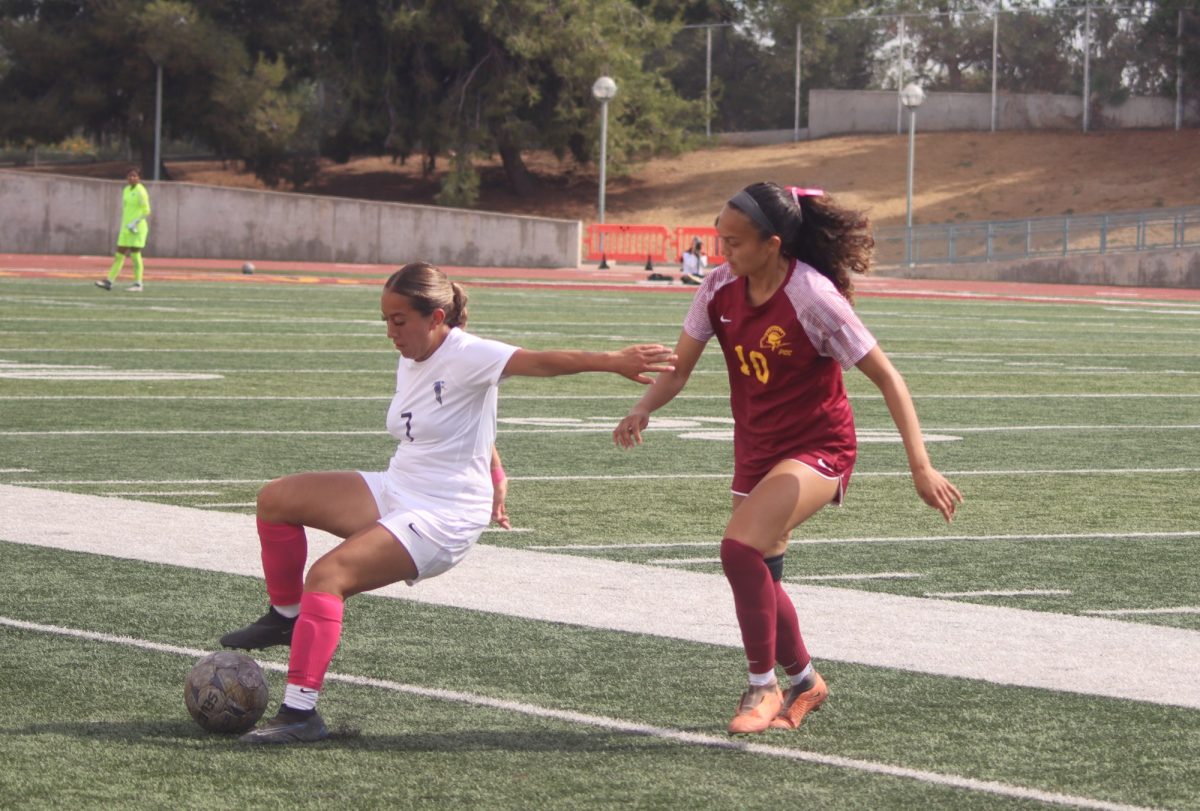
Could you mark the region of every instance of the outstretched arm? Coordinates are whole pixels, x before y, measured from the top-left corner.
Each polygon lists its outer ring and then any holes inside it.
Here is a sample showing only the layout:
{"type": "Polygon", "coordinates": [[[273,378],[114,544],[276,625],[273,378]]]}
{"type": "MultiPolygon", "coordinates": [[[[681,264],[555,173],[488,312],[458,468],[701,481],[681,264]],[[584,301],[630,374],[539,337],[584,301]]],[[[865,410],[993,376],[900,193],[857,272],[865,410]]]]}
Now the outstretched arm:
{"type": "Polygon", "coordinates": [[[653,381],[646,373],[664,373],[673,371],[674,355],[664,346],[656,344],[630,346],[618,351],[606,352],[594,352],[574,350],[559,350],[537,351],[518,349],[510,358],[503,371],[504,376],[550,377],[585,372],[612,372],[643,384],[648,384],[653,381]]]}
{"type": "Polygon", "coordinates": [[[677,344],[675,352],[675,365],[672,371],[660,374],[649,389],[613,431],[614,441],[618,446],[628,448],[641,443],[641,432],[647,427],[650,414],[668,403],[682,390],[704,349],[705,344],[683,332],[677,344]]]}
{"type": "Polygon", "coordinates": [[[856,366],[879,388],[891,415],[902,437],[914,483],[920,497],[930,506],[938,510],[949,523],[953,518],[957,505],[963,501],[960,491],[931,465],[924,442],[915,408],[909,391],[904,380],[877,344],[856,366]]]}

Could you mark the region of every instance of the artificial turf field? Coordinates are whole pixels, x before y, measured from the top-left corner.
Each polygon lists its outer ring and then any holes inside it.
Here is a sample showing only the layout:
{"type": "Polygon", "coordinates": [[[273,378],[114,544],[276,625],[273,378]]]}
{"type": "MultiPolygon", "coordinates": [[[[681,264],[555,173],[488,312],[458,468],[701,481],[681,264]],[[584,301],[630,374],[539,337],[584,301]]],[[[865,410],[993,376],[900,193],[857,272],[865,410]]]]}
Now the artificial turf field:
{"type": "MultiPolygon", "coordinates": [[[[732,742],[722,734],[744,678],[743,656],[734,648],[672,638],[669,610],[653,635],[372,596],[354,598],[320,708],[338,735],[321,745],[260,753],[199,730],[182,707],[182,677],[222,632],[260,614],[265,599],[257,578],[38,545],[12,530],[0,540],[0,793],[5,807],[457,806],[499,808],[762,808],[801,804],[817,808],[1200,807],[1200,708],[1080,692],[1015,686],[1001,673],[974,679],[832,659],[812,650],[833,697],[797,731],[732,742]]],[[[1003,607],[1053,624],[1065,614],[1156,632],[1200,635],[1196,542],[1200,535],[1200,306],[1183,302],[1031,302],[863,297],[857,307],[913,389],[934,462],[960,486],[968,501],[949,527],[915,497],[882,400],[857,371],[846,375],[863,443],[846,507],[821,513],[796,533],[785,580],[932,601],[1003,607]]],[[[251,516],[256,488],[272,477],[298,470],[383,468],[394,447],[382,428],[397,358],[378,320],[378,289],[369,285],[292,286],[153,281],[144,294],[104,293],[79,280],[0,278],[0,484],[127,500],[130,516],[148,503],[251,516]]],[[[717,578],[716,550],[727,515],[731,451],[724,365],[712,346],[682,396],[657,415],[642,449],[613,449],[608,433],[641,389],[610,375],[507,381],[501,386],[499,445],[511,478],[508,507],[518,532],[486,532],[483,545],[560,555],[565,578],[580,556],[717,578]]],[[[471,287],[471,330],[528,347],[616,348],[630,342],[675,342],[689,297],[660,291],[495,288],[471,287]]],[[[980,634],[978,648],[949,652],[964,659],[1006,647],[1004,636],[980,634]]],[[[496,587],[534,595],[539,585],[508,576],[496,587]]],[[[1127,676],[1109,661],[1094,661],[1118,685],[1127,676]]],[[[799,604],[802,628],[823,606],[799,604]]],[[[269,670],[274,698],[282,692],[282,675],[269,670]]],[[[223,539],[214,536],[209,554],[219,562],[223,539]]],[[[634,599],[613,581],[611,600],[634,599]]]]}

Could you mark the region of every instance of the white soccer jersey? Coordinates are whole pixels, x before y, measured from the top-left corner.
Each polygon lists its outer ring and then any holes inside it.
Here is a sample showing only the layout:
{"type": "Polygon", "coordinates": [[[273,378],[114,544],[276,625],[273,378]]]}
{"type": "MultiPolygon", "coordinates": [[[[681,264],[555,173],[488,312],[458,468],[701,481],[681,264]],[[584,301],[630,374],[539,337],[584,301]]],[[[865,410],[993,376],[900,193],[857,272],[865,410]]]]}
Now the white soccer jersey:
{"type": "Polygon", "coordinates": [[[453,509],[464,519],[485,525],[490,521],[493,491],[489,465],[496,434],[498,384],[504,367],[518,347],[477,337],[454,327],[434,354],[420,362],[401,357],[398,368],[395,395],[388,412],[387,429],[400,442],[386,475],[418,505],[440,510],[453,509]]]}

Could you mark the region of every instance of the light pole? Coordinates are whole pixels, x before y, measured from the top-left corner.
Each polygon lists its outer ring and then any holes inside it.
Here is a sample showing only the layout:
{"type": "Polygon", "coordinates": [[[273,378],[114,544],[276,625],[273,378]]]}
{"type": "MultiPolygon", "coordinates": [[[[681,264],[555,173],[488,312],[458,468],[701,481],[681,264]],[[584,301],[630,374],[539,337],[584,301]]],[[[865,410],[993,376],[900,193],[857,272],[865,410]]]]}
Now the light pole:
{"type": "Polygon", "coordinates": [[[156,62],[155,118],[154,135],[154,157],[153,180],[156,182],[160,180],[161,150],[162,110],[162,93],[163,75],[161,62],[156,62]]]}
{"type": "Polygon", "coordinates": [[[913,177],[915,157],[915,121],[917,109],[925,99],[925,94],[922,88],[914,83],[909,83],[900,92],[900,99],[903,106],[909,110],[909,134],[907,172],[905,252],[905,261],[907,265],[912,265],[912,217],[913,177]]]}
{"type": "MultiPolygon", "coordinates": [[[[601,104],[600,156],[599,161],[599,184],[598,223],[603,226],[605,220],[606,161],[607,133],[607,110],[608,102],[617,94],[617,84],[612,78],[605,75],[597,79],[592,86],[592,94],[601,104]]],[[[606,258],[604,250],[604,234],[600,233],[600,246],[602,255],[600,268],[607,268],[606,258]]]]}
{"type": "Polygon", "coordinates": [[[603,225],[605,218],[606,153],[607,129],[607,110],[608,102],[617,94],[617,85],[613,79],[607,76],[602,76],[593,83],[592,91],[593,95],[601,104],[600,156],[599,161],[599,223],[603,225]]]}
{"type": "MultiPolygon", "coordinates": [[[[154,147],[154,158],[153,181],[160,181],[162,126],[163,62],[172,50],[170,40],[166,42],[154,42],[149,50],[156,67],[155,106],[154,147]]],[[[177,31],[184,31],[190,22],[186,17],[179,15],[170,24],[177,31]]],[[[172,30],[170,39],[178,39],[172,30]]]]}

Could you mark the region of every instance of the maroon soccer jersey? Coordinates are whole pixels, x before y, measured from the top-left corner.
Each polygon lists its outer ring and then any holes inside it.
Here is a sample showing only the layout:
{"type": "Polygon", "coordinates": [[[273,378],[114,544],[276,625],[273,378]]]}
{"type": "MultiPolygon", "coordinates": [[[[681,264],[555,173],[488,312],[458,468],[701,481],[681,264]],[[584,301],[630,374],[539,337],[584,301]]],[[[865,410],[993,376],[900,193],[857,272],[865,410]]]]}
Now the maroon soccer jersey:
{"type": "Polygon", "coordinates": [[[684,331],[703,343],[715,335],[724,352],[729,378],[734,428],[735,474],[733,492],[746,493],[779,461],[794,457],[826,476],[847,481],[856,457],[856,439],[852,411],[843,385],[842,370],[856,365],[877,343],[832,281],[811,267],[793,260],[781,287],[762,305],[749,304],[747,280],[734,276],[724,264],[705,277],[685,320],[684,331]]]}

